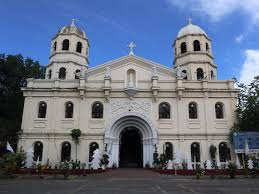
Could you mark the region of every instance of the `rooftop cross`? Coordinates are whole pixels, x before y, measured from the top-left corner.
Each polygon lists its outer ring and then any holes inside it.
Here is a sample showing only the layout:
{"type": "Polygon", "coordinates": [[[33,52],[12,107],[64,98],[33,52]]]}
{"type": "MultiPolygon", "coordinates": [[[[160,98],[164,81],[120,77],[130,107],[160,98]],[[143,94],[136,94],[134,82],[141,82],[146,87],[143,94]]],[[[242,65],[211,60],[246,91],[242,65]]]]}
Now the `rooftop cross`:
{"type": "Polygon", "coordinates": [[[72,21],[71,26],[75,26],[75,20],[77,19],[72,19],[72,21]]]}
{"type": "Polygon", "coordinates": [[[191,23],[192,25],[192,20],[189,16],[188,21],[189,26],[191,23]]]}
{"type": "Polygon", "coordinates": [[[133,48],[134,50],[134,47],[138,46],[132,42],[131,41],[129,45],[127,45],[130,50],[129,55],[134,55],[133,48]]]}

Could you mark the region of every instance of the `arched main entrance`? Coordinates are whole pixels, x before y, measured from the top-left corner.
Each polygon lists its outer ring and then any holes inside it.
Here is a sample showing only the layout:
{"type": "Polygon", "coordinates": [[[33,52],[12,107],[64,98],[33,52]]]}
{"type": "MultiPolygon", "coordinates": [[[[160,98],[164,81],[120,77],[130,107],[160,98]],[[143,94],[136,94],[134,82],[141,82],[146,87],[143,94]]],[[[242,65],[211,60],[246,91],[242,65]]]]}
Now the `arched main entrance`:
{"type": "MultiPolygon", "coordinates": [[[[127,149],[127,147],[121,148],[124,140],[130,144],[130,141],[134,143],[133,139],[132,141],[129,140],[130,133],[138,139],[140,135],[140,142],[138,140],[134,142],[138,144],[138,153],[143,154],[139,156],[141,156],[141,160],[137,157],[135,158],[143,168],[147,163],[152,167],[153,159],[154,146],[158,143],[157,135],[157,131],[151,120],[147,116],[146,114],[135,112],[126,112],[116,116],[112,118],[111,122],[106,126],[104,140],[105,146],[110,157],[108,166],[111,167],[114,165],[119,166],[124,166],[122,161],[125,160],[126,162],[126,156],[121,153],[122,149],[127,149]],[[124,130],[126,129],[133,129],[135,130],[124,130]],[[127,131],[132,131],[128,133],[127,131]]],[[[133,160],[133,156],[130,160],[133,160]]]]}
{"type": "Polygon", "coordinates": [[[142,167],[143,165],[143,158],[142,139],[142,135],[140,131],[137,128],[133,127],[126,127],[121,133],[120,138],[119,163],[119,167],[142,167]]]}

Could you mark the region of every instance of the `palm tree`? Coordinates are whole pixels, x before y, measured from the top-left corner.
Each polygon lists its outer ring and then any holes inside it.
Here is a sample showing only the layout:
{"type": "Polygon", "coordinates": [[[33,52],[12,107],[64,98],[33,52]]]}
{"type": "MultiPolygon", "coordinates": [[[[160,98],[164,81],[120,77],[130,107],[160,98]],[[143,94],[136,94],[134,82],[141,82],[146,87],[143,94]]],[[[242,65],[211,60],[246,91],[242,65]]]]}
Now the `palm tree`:
{"type": "Polygon", "coordinates": [[[79,139],[81,135],[81,130],[79,129],[74,129],[72,130],[71,131],[71,136],[74,142],[75,142],[76,154],[76,160],[77,158],[77,146],[79,143],[80,139],[79,139]]]}

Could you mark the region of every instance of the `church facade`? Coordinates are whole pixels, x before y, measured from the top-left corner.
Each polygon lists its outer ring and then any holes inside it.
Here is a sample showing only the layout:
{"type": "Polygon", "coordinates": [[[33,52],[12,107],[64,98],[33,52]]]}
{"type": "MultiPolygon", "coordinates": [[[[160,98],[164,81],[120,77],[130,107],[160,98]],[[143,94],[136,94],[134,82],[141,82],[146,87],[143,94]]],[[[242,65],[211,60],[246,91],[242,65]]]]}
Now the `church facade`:
{"type": "Polygon", "coordinates": [[[109,166],[115,165],[120,167],[131,166],[142,167],[148,164],[152,166],[154,152],[166,154],[168,158],[173,160],[177,156],[183,161],[190,160],[194,163],[201,163],[210,158],[209,146],[213,145],[217,147],[216,159],[219,165],[231,160],[235,161],[236,157],[228,139],[229,131],[235,120],[235,113],[238,91],[234,86],[234,80],[217,80],[217,66],[214,62],[211,40],[204,30],[190,22],[180,30],[173,44],[174,52],[174,66],[170,68],[135,55],[133,50],[135,45],[131,43],[129,55],[114,60],[92,68],[88,68],[88,60],[90,45],[86,33],[72,22],[71,25],[63,27],[51,40],[51,50],[49,63],[46,67],[45,79],[28,79],[26,88],[22,88],[25,98],[22,125],[22,130],[19,140],[19,146],[26,150],[33,147],[35,158],[39,158],[43,164],[50,163],[54,165],[62,161],[78,159],[88,167],[92,157],[93,152],[97,147],[102,153],[107,152],[110,157],[109,166]],[[71,129],[81,129],[80,144],[75,144],[71,137],[71,129]]]}

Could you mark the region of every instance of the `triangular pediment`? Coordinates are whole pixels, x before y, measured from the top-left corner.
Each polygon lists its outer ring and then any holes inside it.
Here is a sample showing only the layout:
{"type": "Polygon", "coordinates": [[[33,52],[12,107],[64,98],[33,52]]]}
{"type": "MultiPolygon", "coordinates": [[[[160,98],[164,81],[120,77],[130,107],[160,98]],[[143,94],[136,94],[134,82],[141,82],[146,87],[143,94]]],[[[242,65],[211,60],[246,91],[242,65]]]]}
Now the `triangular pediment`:
{"type": "Polygon", "coordinates": [[[155,66],[159,80],[175,80],[174,71],[174,70],[169,68],[165,66],[154,62],[134,55],[128,55],[97,66],[93,68],[88,69],[86,73],[87,75],[87,79],[90,80],[103,80],[107,70],[108,66],[110,70],[111,79],[114,81],[119,80],[117,81],[124,80],[125,78],[125,72],[129,69],[133,69],[137,72],[138,76],[138,80],[142,80],[143,81],[148,80],[150,81],[153,75],[154,69],[155,66]]]}

